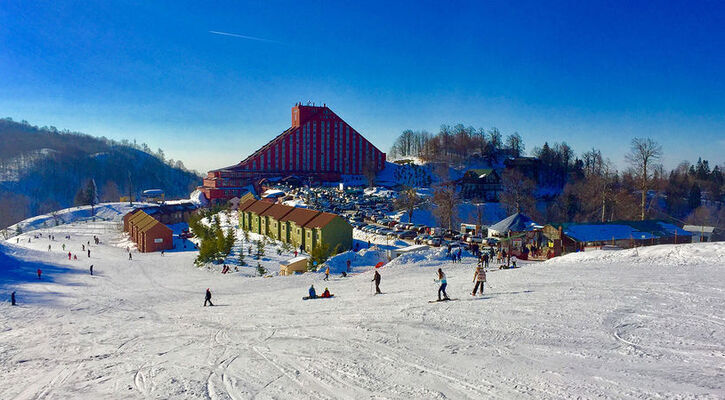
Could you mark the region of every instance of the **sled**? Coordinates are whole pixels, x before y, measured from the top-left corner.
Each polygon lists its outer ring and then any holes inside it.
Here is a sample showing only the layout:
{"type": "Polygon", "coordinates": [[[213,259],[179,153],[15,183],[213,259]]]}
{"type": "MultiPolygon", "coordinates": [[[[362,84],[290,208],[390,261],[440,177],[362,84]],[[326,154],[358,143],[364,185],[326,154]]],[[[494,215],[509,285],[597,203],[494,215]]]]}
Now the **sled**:
{"type": "Polygon", "coordinates": [[[333,296],[335,295],[330,295],[330,297],[324,297],[318,296],[314,297],[306,296],[302,298],[302,300],[319,299],[327,299],[335,297],[333,296]]]}

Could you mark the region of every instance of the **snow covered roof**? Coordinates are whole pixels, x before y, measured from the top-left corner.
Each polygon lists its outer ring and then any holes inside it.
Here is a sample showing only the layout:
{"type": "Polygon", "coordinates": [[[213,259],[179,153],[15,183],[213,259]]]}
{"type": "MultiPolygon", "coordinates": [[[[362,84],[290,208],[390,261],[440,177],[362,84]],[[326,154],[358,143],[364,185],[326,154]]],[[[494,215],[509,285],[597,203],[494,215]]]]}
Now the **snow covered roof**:
{"type": "Polygon", "coordinates": [[[663,237],[680,236],[691,236],[691,233],[667,222],[654,220],[647,221],[618,221],[606,223],[578,223],[562,224],[562,229],[564,234],[578,241],[585,242],[599,242],[611,240],[632,239],[637,239],[641,240],[652,239],[663,237]]]}
{"type": "Polygon", "coordinates": [[[686,231],[694,233],[713,233],[716,227],[710,226],[688,225],[684,225],[683,228],[686,231]]]}
{"type": "Polygon", "coordinates": [[[305,262],[308,258],[305,256],[299,256],[285,261],[282,261],[280,264],[284,266],[291,265],[299,262],[305,260],[305,262]]]}
{"type": "Polygon", "coordinates": [[[533,221],[533,220],[524,214],[520,213],[516,213],[489,227],[489,231],[493,231],[497,233],[505,233],[509,231],[516,232],[530,231],[539,225],[533,221]]]}

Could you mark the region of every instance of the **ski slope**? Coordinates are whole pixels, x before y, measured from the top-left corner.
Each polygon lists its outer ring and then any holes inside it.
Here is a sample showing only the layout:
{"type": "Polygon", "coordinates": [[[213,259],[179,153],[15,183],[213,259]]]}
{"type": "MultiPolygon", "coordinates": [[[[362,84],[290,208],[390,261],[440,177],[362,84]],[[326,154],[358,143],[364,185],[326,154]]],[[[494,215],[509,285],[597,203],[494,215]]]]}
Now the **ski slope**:
{"type": "Polygon", "coordinates": [[[193,266],[193,251],[135,254],[130,262],[116,222],[66,224],[30,232],[0,244],[0,399],[97,399],[101,398],[218,399],[358,399],[365,398],[416,399],[725,398],[725,243],[650,247],[638,250],[581,253],[512,270],[490,270],[484,298],[471,296],[474,260],[465,256],[462,264],[449,264],[440,252],[417,253],[398,258],[381,269],[383,295],[372,296],[371,270],[324,283],[322,274],[264,278],[227,275],[193,266]],[[449,295],[459,301],[429,304],[436,296],[435,272],[440,266],[448,273],[449,295]],[[329,286],[335,299],[301,301],[311,283],[320,291],[329,286]],[[97,234],[103,243],[91,246],[90,260],[79,248],[97,234]],[[212,290],[215,307],[202,307],[206,287],[212,290]],[[80,260],[71,262],[60,247],[64,242],[80,260]],[[5,300],[16,289],[19,306],[13,307],[5,300]],[[37,267],[45,271],[40,282],[35,274],[37,267]],[[88,275],[89,264],[94,264],[94,276],[88,275]],[[44,238],[26,240],[39,232],[44,238]],[[44,237],[53,232],[55,243],[44,237]]]}

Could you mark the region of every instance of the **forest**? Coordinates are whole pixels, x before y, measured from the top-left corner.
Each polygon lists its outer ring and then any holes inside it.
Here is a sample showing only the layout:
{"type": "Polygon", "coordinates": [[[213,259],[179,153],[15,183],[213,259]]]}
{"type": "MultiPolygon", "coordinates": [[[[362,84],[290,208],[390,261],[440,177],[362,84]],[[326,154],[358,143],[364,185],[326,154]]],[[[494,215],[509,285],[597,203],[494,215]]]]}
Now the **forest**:
{"type": "MultiPolygon", "coordinates": [[[[723,227],[725,222],[723,165],[711,165],[708,160],[699,159],[694,163],[685,160],[668,172],[661,163],[663,152],[661,145],[650,138],[634,138],[627,145],[626,164],[618,169],[599,149],[593,148],[578,154],[566,143],[544,143],[531,149],[528,154],[521,135],[516,132],[504,136],[497,128],[485,129],[458,124],[453,126],[443,125],[436,134],[425,131],[405,130],[395,141],[390,151],[390,159],[417,158],[425,162],[443,164],[462,170],[474,165],[479,168],[484,165],[501,171],[503,191],[499,200],[510,213],[520,211],[526,213],[539,222],[600,222],[620,220],[662,219],[681,224],[685,223],[723,227]],[[504,165],[506,160],[525,156],[538,159],[538,176],[531,177],[504,165]]],[[[451,204],[451,192],[441,189],[439,195],[448,209],[451,204]]]]}
{"type": "Polygon", "coordinates": [[[166,158],[163,150],[152,151],[145,143],[140,145],[124,140],[119,142],[105,138],[49,127],[36,127],[25,121],[18,122],[8,118],[0,119],[0,177],[0,229],[29,217],[76,205],[83,200],[82,193],[91,181],[98,186],[99,201],[119,201],[120,196],[138,196],[144,189],[159,188],[165,191],[167,198],[178,198],[185,197],[202,182],[199,173],[185,168],[182,162],[166,158]]]}

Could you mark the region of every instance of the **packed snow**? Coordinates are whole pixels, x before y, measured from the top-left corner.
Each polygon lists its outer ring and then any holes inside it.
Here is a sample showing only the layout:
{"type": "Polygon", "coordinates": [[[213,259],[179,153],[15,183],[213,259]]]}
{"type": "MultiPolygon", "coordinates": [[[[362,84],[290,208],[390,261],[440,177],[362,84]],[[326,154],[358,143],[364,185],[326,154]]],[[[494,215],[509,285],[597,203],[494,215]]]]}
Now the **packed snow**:
{"type": "Polygon", "coordinates": [[[372,268],[383,258],[383,245],[337,256],[339,264],[352,257],[354,272],[344,279],[336,272],[325,282],[321,273],[263,278],[194,267],[192,249],[126,256],[127,241],[115,221],[78,222],[43,228],[0,242],[0,294],[9,301],[10,292],[17,291],[18,306],[0,302],[0,399],[196,398],[223,399],[270,398],[311,399],[344,398],[507,399],[614,398],[725,398],[725,243],[660,246],[620,251],[597,251],[574,254],[542,263],[520,263],[521,268],[509,270],[490,269],[484,297],[470,296],[475,260],[466,256],[461,263],[451,264],[441,248],[403,255],[381,268],[383,295],[372,295],[372,268]],[[437,297],[436,270],[441,267],[448,274],[448,294],[459,301],[428,303],[437,297]],[[328,286],[335,298],[301,301],[312,283],[320,293],[328,286]],[[211,290],[215,307],[202,307],[206,287],[211,290]],[[80,259],[70,262],[62,244],[80,259]],[[90,259],[80,249],[90,241],[90,259]],[[37,280],[36,269],[42,269],[42,280],[37,280]],[[101,243],[93,244],[95,234],[101,243]]]}

